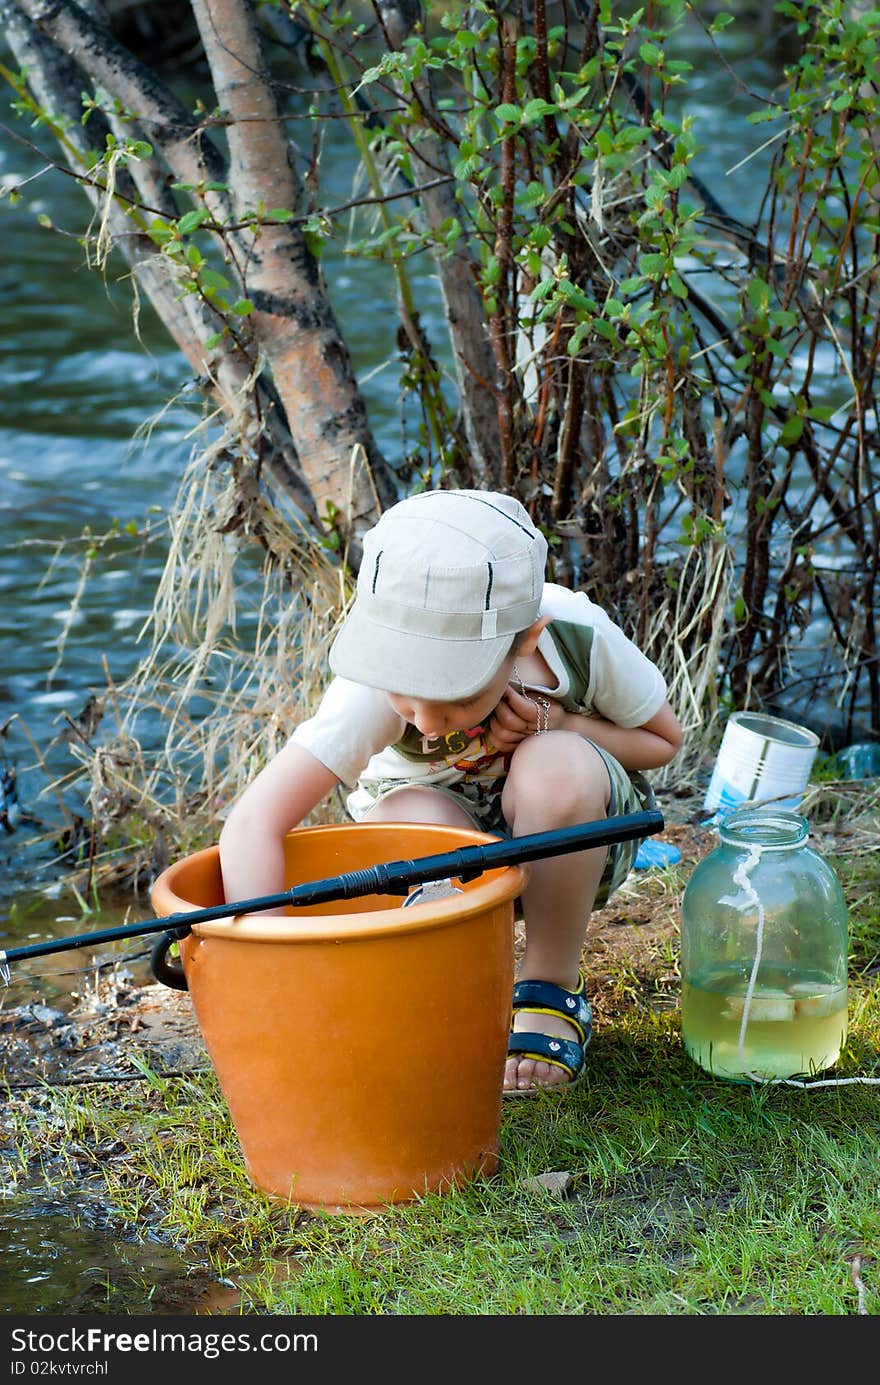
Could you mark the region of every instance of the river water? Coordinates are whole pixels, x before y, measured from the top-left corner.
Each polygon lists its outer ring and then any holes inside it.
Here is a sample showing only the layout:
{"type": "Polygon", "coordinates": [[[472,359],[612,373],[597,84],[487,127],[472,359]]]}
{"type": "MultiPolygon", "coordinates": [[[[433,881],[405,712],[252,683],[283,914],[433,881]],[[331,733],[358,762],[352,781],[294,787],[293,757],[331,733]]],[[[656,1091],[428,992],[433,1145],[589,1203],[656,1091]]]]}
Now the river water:
{"type": "MultiPolygon", "coordinates": [[[[30,185],[20,207],[0,199],[4,315],[0,380],[0,506],[5,530],[0,562],[0,770],[15,772],[21,816],[13,831],[0,830],[0,943],[8,945],[112,926],[132,901],[80,901],[58,890],[59,869],[45,843],[45,829],[58,821],[58,795],[77,805],[62,782],[73,766],[69,748],[70,722],[83,708],[89,689],[129,674],[142,656],[141,632],[164,559],[161,516],[173,502],[200,413],[186,367],[147,306],[141,313],[142,346],[133,337],[129,296],[120,265],[112,266],[104,284],[87,266],[77,238],[84,203],[72,180],[52,171],[30,185]],[[81,601],[77,604],[86,530],[105,536],[115,524],[123,533],[103,551],[81,601]],[[125,536],[126,525],[155,535],[143,543],[125,536]],[[62,234],[41,227],[38,214],[48,214],[62,234]]],[[[194,1289],[185,1263],[169,1252],[119,1245],[91,1226],[64,1197],[33,1188],[0,1201],[0,1312],[38,1313],[191,1311],[194,1289]]],[[[326,256],[328,283],[363,386],[379,443],[390,458],[400,445],[391,284],[380,266],[353,266],[336,246],[326,256]]],[[[747,169],[727,174],[760,139],[736,120],[739,97],[720,100],[715,72],[690,84],[689,102],[707,151],[698,171],[744,217],[759,180],[747,169]]],[[[65,953],[16,969],[5,1006],[41,1001],[63,1007],[84,975],[77,953],[65,953]]],[[[6,188],[42,167],[41,158],[0,130],[0,182],[6,188]]],[[[353,195],[343,159],[327,158],[340,202],[353,195]]],[[[771,80],[759,57],[750,59],[747,76],[753,89],[771,80]]],[[[11,120],[17,132],[49,148],[48,139],[11,120]]],[[[414,278],[431,273],[428,264],[412,263],[414,278]]],[[[428,331],[439,341],[440,323],[427,318],[428,331]]],[[[135,917],[150,916],[146,898],[135,917]]]]}
{"type": "MultiPolygon", "coordinates": [[[[0,928],[15,938],[40,932],[52,922],[28,913],[25,925],[9,919],[10,904],[29,910],[20,893],[46,862],[27,852],[25,844],[58,819],[56,782],[72,771],[69,720],[81,711],[89,691],[128,674],[145,654],[141,634],[166,554],[161,518],[169,508],[194,445],[191,434],[201,415],[189,372],[147,304],[140,311],[140,346],[132,332],[131,301],[121,262],[111,266],[104,280],[87,267],[78,238],[85,201],[71,178],[51,170],[28,185],[19,207],[0,198],[4,311],[0,381],[0,504],[5,538],[0,558],[0,769],[14,767],[22,811],[38,820],[0,834],[0,928]],[[153,534],[145,543],[122,534],[106,544],[78,601],[86,532],[106,536],[115,525],[153,534]],[[61,234],[39,225],[39,214],[49,215],[61,234]]],[[[379,444],[392,461],[401,448],[392,280],[383,266],[346,259],[342,235],[325,252],[325,271],[335,309],[351,351],[379,444]]],[[[744,92],[770,89],[772,70],[752,53],[738,64],[745,86],[720,94],[717,68],[690,77],[688,105],[704,147],[695,167],[706,184],[745,221],[755,211],[762,180],[742,158],[763,140],[743,119],[754,103],[744,92]]],[[[0,134],[0,186],[8,189],[43,167],[45,161],[19,141],[30,138],[50,150],[49,138],[10,118],[0,134]]],[[[362,190],[353,190],[341,132],[331,121],[325,158],[327,200],[345,201],[362,190]]],[[[430,339],[440,347],[444,331],[438,307],[421,309],[430,339]]],[[[432,274],[425,256],[406,265],[417,289],[432,274]]]]}
{"type": "MultiPolygon", "coordinates": [[[[26,207],[0,200],[0,228],[4,249],[5,315],[0,436],[0,501],[5,537],[0,562],[0,770],[14,771],[21,821],[14,832],[0,832],[0,931],[17,941],[54,933],[56,920],[43,888],[32,898],[29,885],[50,886],[57,873],[50,852],[29,850],[30,843],[64,822],[61,800],[75,813],[83,804],[63,782],[76,766],[68,746],[90,690],[128,675],[145,654],[143,629],[167,552],[161,517],[175,500],[182,473],[193,452],[205,445],[205,433],[193,441],[201,412],[188,368],[147,305],[140,310],[141,346],[135,340],[124,265],[112,264],[104,282],[87,265],[74,233],[81,223],[83,200],[72,180],[51,172],[29,187],[26,207]],[[105,539],[84,589],[80,589],[89,534],[105,539]],[[37,224],[42,212],[68,233],[60,235],[37,224]]],[[[329,257],[337,310],[367,393],[373,425],[382,446],[392,451],[396,440],[396,359],[393,346],[373,327],[373,313],[392,291],[385,270],[372,264],[355,270],[340,252],[329,257]]],[[[40,166],[40,161],[0,130],[0,184],[11,185],[40,166]]],[[[335,194],[343,201],[352,191],[339,172],[335,194]]],[[[55,968],[50,958],[39,961],[43,983],[55,968]]],[[[68,899],[59,921],[69,933],[68,899]]]]}
{"type": "MultiPolygon", "coordinates": [[[[161,519],[174,500],[182,473],[196,446],[192,434],[201,414],[186,363],[173,347],[147,304],[140,313],[141,346],[134,338],[125,266],[112,263],[104,283],[87,265],[77,238],[85,203],[71,178],[52,171],[30,184],[20,206],[0,199],[4,315],[0,380],[0,509],[4,535],[0,566],[0,773],[15,775],[17,802],[4,801],[11,830],[0,830],[0,945],[7,947],[109,927],[151,914],[148,897],[80,901],[66,889],[50,837],[65,823],[59,799],[70,813],[82,808],[78,793],[63,782],[75,767],[68,738],[90,692],[130,673],[145,653],[141,634],[166,554],[161,519]],[[106,543],[78,600],[87,533],[106,537],[116,527],[120,536],[106,543]],[[61,235],[38,224],[40,213],[50,216],[61,235]],[[126,525],[153,536],[143,541],[127,536],[126,525]]],[[[5,1189],[0,1148],[0,1313],[189,1312],[208,1286],[177,1254],[149,1244],[143,1249],[116,1242],[61,1192],[5,1189]]],[[[354,358],[380,446],[392,457],[398,440],[397,360],[387,304],[395,301],[387,272],[378,264],[354,268],[339,243],[327,256],[335,307],[354,358]]],[[[11,984],[0,996],[5,1010],[35,1002],[66,1010],[88,974],[85,953],[73,951],[14,964],[11,984]]],[[[44,166],[44,160],[0,129],[0,187],[14,186],[44,166]]],[[[133,980],[151,980],[142,948],[131,942],[115,951],[133,980]]],[[[346,202],[353,194],[345,161],[330,159],[330,197],[346,202]]],[[[18,135],[34,136],[25,122],[8,121],[18,135]]],[[[416,281],[428,271],[427,264],[413,267],[416,281]]],[[[35,138],[49,152],[48,136],[35,138]]]]}

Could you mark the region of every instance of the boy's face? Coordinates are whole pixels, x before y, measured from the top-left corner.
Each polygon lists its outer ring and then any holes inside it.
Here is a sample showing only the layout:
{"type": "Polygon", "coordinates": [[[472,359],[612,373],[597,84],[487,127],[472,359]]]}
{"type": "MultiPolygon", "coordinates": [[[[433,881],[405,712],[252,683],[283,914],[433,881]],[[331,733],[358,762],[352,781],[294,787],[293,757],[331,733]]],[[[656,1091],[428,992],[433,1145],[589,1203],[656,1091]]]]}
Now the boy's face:
{"type": "Polygon", "coordinates": [[[390,692],[385,694],[393,709],[424,736],[431,739],[444,736],[453,732],[470,729],[487,720],[498,704],[508,684],[513,669],[514,657],[512,652],[502,665],[492,681],[483,689],[466,700],[456,701],[433,701],[414,698],[390,692]]]}

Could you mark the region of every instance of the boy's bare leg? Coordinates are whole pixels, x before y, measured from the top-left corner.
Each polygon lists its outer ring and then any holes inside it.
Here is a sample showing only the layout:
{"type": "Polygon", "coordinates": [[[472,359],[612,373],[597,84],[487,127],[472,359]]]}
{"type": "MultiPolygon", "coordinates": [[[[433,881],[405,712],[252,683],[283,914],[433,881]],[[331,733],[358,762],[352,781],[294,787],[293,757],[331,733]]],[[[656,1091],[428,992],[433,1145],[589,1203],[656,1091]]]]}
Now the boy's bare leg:
{"type": "MultiPolygon", "coordinates": [[[[576,734],[560,731],[526,739],[515,750],[502,801],[505,818],[515,837],[606,817],[611,788],[604,763],[594,748],[576,734]]],[[[517,978],[546,980],[573,991],[577,986],[585,931],[605,863],[606,847],[529,863],[527,884],[521,898],[526,928],[526,947],[517,978]]],[[[423,786],[410,786],[388,793],[365,817],[370,821],[424,822],[473,828],[471,817],[446,796],[423,786]]],[[[532,1059],[511,1057],[505,1067],[504,1088],[554,1085],[567,1077],[559,1068],[532,1059]]],[[[576,1031],[565,1020],[521,1010],[516,1017],[514,1028],[576,1039],[576,1031]]]]}
{"type": "MultiPolygon", "coordinates": [[[[607,817],[611,785],[604,762],[593,746],[574,733],[559,731],[523,740],[514,753],[502,801],[505,816],[514,837],[607,817]]],[[[517,978],[550,981],[570,991],[576,990],[586,927],[604,868],[607,848],[601,848],[535,861],[529,865],[528,883],[521,897],[527,944],[517,978]]],[[[549,1064],[524,1057],[511,1056],[506,1065],[504,1084],[506,1089],[553,1085],[568,1080],[565,1072],[549,1064]]],[[[576,1031],[565,1020],[522,1010],[515,1016],[514,1029],[577,1039],[576,1031]]]]}
{"type": "Polygon", "coordinates": [[[474,822],[464,810],[459,808],[451,798],[426,786],[409,786],[393,790],[384,796],[365,816],[364,820],[372,822],[382,821],[389,822],[425,823],[474,829],[474,822]]]}

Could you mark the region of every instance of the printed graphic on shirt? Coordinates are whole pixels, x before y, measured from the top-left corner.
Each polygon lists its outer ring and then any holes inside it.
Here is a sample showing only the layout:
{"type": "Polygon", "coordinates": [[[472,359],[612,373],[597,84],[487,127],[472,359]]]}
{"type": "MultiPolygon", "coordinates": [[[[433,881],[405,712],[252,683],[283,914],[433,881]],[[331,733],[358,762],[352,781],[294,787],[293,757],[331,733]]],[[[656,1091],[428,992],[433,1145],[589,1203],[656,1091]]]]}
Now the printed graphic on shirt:
{"type": "Polygon", "coordinates": [[[485,726],[481,725],[435,737],[424,736],[413,725],[407,725],[403,735],[395,744],[395,750],[408,760],[420,763],[428,774],[434,774],[451,767],[464,776],[465,780],[484,780],[502,776],[506,771],[506,754],[492,745],[488,739],[485,726]]]}

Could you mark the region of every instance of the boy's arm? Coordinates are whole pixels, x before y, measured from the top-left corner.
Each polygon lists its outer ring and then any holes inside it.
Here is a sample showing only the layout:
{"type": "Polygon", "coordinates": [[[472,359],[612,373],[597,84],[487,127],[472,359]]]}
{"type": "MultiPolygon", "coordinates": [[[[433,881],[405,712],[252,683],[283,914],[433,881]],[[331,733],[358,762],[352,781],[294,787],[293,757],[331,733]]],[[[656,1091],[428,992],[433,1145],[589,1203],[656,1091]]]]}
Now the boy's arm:
{"type": "MultiPolygon", "coordinates": [[[[626,728],[598,715],[585,715],[567,712],[560,702],[550,700],[548,730],[570,730],[595,743],[612,754],[626,770],[644,770],[657,768],[670,762],[682,744],[682,731],[668,700],[642,725],[626,728]]],[[[537,709],[533,697],[525,697],[512,685],[508,685],[501,703],[495,711],[490,727],[490,739],[501,749],[513,749],[517,743],[535,731],[537,709]]]]}
{"type": "MultiPolygon", "coordinates": [[[[233,807],[220,835],[220,855],[225,897],[228,902],[281,892],[285,889],[283,839],[341,780],[305,748],[291,741],[272,759],[251,783],[233,807]]],[[[260,917],[285,913],[280,909],[260,912],[260,917]]]]}
{"type": "Polygon", "coordinates": [[[682,735],[680,724],[668,701],[665,701],[657,713],[643,724],[637,727],[625,728],[601,717],[563,713],[565,729],[574,730],[611,753],[626,770],[646,770],[658,768],[670,762],[681,747],[682,735]]]}

